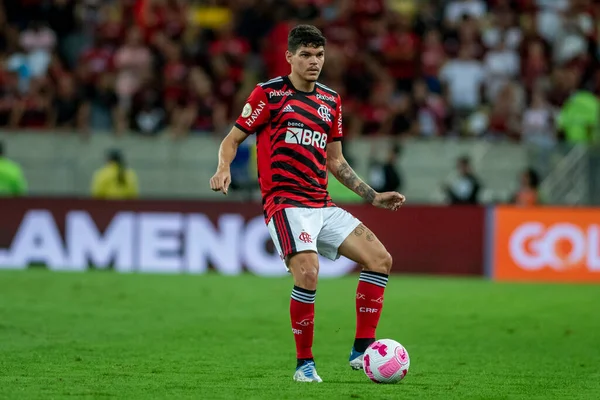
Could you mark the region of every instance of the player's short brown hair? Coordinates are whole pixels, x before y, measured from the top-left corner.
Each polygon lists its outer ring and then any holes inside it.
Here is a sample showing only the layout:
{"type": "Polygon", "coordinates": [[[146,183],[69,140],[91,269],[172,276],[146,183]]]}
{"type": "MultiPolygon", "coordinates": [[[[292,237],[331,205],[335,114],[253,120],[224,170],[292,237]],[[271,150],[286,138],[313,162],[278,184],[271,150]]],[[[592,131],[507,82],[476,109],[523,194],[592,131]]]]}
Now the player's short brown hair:
{"type": "Polygon", "coordinates": [[[296,53],[298,49],[302,46],[318,48],[326,45],[326,39],[318,28],[312,25],[298,25],[289,32],[288,39],[288,50],[292,53],[296,53]]]}

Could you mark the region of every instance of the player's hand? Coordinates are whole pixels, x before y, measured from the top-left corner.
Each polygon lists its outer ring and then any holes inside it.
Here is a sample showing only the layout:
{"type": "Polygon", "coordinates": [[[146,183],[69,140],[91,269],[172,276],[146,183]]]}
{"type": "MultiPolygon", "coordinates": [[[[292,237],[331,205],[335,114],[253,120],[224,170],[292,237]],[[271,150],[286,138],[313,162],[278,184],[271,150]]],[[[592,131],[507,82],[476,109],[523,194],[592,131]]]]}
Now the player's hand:
{"type": "Polygon", "coordinates": [[[231,182],[231,175],[229,170],[218,170],[215,174],[210,180],[210,186],[213,191],[220,191],[227,196],[229,186],[231,182]]]}
{"type": "Polygon", "coordinates": [[[387,209],[394,211],[398,210],[404,203],[406,199],[404,195],[396,192],[385,192],[383,193],[378,193],[375,197],[372,203],[375,207],[387,209]]]}

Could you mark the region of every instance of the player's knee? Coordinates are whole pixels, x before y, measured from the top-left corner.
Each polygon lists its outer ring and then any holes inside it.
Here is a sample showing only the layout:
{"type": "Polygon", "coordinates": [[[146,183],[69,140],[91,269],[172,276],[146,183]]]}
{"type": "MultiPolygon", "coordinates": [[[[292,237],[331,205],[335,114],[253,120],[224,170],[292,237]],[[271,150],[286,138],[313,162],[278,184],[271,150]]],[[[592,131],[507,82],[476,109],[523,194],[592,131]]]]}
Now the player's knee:
{"type": "Polygon", "coordinates": [[[386,251],[385,254],[384,258],[383,256],[382,266],[385,272],[383,273],[389,274],[391,271],[393,263],[393,261],[392,257],[390,253],[386,251]]]}
{"type": "Polygon", "coordinates": [[[387,251],[383,251],[375,257],[372,262],[367,265],[366,264],[366,268],[371,271],[385,274],[389,274],[391,270],[393,261],[392,256],[387,251]]]}
{"type": "Polygon", "coordinates": [[[301,253],[292,257],[289,267],[294,277],[296,285],[309,290],[315,290],[317,285],[319,268],[318,267],[318,261],[316,254],[308,253],[301,253]]]}
{"type": "Polygon", "coordinates": [[[315,290],[317,285],[318,277],[318,267],[314,266],[310,266],[305,269],[302,270],[302,282],[304,283],[305,287],[311,290],[315,290]]]}

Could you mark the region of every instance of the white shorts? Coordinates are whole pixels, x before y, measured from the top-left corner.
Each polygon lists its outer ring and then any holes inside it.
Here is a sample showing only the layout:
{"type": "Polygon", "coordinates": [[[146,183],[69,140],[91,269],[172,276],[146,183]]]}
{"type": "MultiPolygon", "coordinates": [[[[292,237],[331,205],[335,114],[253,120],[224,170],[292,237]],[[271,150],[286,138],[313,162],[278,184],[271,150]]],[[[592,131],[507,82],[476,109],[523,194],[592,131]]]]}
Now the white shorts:
{"type": "Polygon", "coordinates": [[[268,229],[277,250],[283,259],[295,253],[305,251],[314,251],[327,258],[333,260],[339,258],[338,249],[343,242],[361,222],[348,212],[338,207],[327,207],[325,208],[287,208],[275,213],[268,223],[268,229]]]}

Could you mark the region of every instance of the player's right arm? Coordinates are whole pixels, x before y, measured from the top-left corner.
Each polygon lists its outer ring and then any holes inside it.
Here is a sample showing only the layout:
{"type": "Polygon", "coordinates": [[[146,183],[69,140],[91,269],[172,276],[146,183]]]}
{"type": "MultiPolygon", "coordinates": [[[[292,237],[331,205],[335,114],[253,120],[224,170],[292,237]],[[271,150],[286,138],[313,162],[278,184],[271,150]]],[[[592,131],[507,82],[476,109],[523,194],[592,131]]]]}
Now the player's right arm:
{"type": "Polygon", "coordinates": [[[261,86],[257,86],[250,95],[235,125],[221,143],[219,150],[217,171],[210,181],[210,186],[213,191],[220,191],[226,195],[231,181],[230,166],[236,155],[239,146],[249,135],[259,131],[269,122],[270,116],[266,94],[261,86]]]}
{"type": "Polygon", "coordinates": [[[211,179],[210,182],[211,189],[214,191],[220,191],[224,194],[227,194],[229,186],[231,182],[230,166],[236,155],[239,145],[246,139],[248,135],[237,127],[235,125],[228,135],[223,140],[219,149],[217,171],[211,179]]]}

